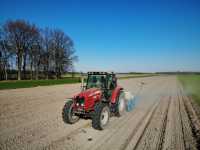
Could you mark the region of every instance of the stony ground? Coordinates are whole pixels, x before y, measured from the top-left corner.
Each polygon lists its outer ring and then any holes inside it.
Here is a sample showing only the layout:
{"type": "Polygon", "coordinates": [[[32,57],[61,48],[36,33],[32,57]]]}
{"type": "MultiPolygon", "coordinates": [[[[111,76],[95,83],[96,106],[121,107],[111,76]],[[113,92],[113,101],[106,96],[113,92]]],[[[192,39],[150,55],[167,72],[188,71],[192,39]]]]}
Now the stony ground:
{"type": "Polygon", "coordinates": [[[0,91],[0,149],[58,149],[67,149],[71,150],[76,149],[100,149],[104,150],[131,149],[149,149],[147,150],[164,149],[173,150],[180,149],[199,149],[199,129],[200,125],[196,112],[190,99],[184,95],[182,88],[175,76],[159,76],[155,77],[137,78],[134,79],[120,80],[119,84],[129,91],[137,95],[137,99],[136,106],[132,112],[126,114],[121,118],[111,117],[108,127],[102,131],[94,130],[91,126],[91,121],[82,119],[77,123],[73,125],[66,124],[62,121],[61,112],[66,98],[70,97],[74,94],[80,91],[80,84],[66,85],[60,85],[52,86],[0,91]]]}

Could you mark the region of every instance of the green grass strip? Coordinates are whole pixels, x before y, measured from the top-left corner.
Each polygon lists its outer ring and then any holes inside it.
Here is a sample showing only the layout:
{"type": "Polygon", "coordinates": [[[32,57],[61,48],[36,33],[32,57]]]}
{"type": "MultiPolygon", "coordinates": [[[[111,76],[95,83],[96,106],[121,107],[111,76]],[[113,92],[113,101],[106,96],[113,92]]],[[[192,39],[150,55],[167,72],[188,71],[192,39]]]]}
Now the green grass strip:
{"type": "Polygon", "coordinates": [[[54,79],[44,80],[26,80],[16,81],[18,80],[10,81],[1,81],[0,84],[0,90],[5,89],[12,89],[23,88],[27,88],[39,86],[58,85],[56,84],[66,84],[79,83],[81,81],[80,78],[64,78],[62,79],[57,79],[59,80],[54,79]]]}
{"type": "Polygon", "coordinates": [[[178,75],[178,78],[181,82],[187,95],[192,96],[192,97],[200,106],[200,75],[178,75]]]}
{"type": "MultiPolygon", "coordinates": [[[[73,77],[75,78],[69,77],[64,77],[66,78],[55,80],[57,79],[41,80],[20,80],[22,81],[14,80],[4,81],[0,81],[0,90],[7,89],[12,89],[23,88],[27,88],[41,86],[47,86],[52,85],[65,84],[80,83],[81,81],[80,77],[73,77]]],[[[121,77],[118,78],[120,79],[127,79],[132,78],[147,77],[154,76],[154,74],[142,74],[138,75],[133,75],[121,77]]]]}

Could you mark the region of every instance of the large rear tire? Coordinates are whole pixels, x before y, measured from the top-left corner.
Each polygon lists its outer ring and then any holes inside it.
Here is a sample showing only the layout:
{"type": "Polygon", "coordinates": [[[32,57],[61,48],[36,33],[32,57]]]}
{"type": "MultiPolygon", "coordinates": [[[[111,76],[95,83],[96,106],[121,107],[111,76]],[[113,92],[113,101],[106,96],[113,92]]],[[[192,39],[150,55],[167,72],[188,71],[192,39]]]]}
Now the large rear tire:
{"type": "Polygon", "coordinates": [[[71,101],[66,102],[63,108],[62,113],[62,117],[64,122],[69,124],[73,124],[77,122],[79,120],[79,116],[76,116],[73,111],[73,101],[69,100],[71,101]]]}
{"type": "Polygon", "coordinates": [[[119,117],[123,115],[125,112],[126,107],[125,94],[123,91],[120,91],[117,101],[115,105],[115,115],[119,117]]]}
{"type": "Polygon", "coordinates": [[[101,130],[105,129],[105,128],[109,121],[110,115],[110,110],[108,106],[108,104],[104,103],[100,103],[102,102],[96,104],[94,110],[95,108],[94,113],[92,119],[92,127],[96,129],[101,130]]]}

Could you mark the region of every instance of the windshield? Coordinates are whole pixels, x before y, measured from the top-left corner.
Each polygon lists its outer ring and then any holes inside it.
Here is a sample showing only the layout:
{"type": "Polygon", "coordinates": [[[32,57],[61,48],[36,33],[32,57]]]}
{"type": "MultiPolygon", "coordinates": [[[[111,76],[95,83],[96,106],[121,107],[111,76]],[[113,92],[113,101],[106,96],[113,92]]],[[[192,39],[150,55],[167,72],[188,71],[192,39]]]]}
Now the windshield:
{"type": "Polygon", "coordinates": [[[97,88],[105,88],[106,86],[106,75],[89,75],[88,77],[86,89],[87,87],[87,89],[96,87],[97,88]]]}

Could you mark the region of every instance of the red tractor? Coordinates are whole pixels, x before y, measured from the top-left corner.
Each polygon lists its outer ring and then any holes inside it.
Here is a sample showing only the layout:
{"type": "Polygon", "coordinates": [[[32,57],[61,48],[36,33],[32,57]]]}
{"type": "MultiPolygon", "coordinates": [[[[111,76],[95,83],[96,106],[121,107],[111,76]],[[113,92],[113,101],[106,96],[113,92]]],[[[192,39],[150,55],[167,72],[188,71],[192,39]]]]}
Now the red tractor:
{"type": "Polygon", "coordinates": [[[65,104],[63,108],[62,114],[63,120],[66,123],[72,124],[78,121],[80,117],[88,117],[92,119],[92,124],[93,128],[101,130],[105,128],[109,121],[110,116],[121,116],[125,111],[125,100],[124,95],[123,88],[117,85],[117,79],[115,74],[111,72],[112,73],[104,72],[88,72],[87,81],[86,80],[86,85],[82,87],[82,92],[76,95],[70,100],[68,100],[65,104]]]}

